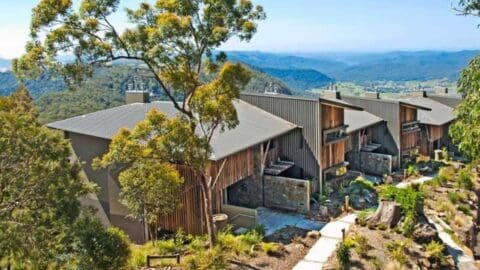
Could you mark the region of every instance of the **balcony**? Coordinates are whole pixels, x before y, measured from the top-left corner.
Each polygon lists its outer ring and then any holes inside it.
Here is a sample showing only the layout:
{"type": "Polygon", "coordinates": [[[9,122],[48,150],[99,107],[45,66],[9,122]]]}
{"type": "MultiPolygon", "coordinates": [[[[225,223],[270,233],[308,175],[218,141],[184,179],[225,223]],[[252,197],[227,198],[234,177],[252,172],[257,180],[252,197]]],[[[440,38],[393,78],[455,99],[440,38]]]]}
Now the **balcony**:
{"type": "Polygon", "coordinates": [[[419,121],[410,121],[412,122],[403,123],[402,126],[402,132],[403,134],[416,132],[420,131],[420,125],[419,121]]]}
{"type": "Polygon", "coordinates": [[[347,125],[343,125],[343,126],[325,130],[323,132],[323,145],[328,145],[347,140],[348,136],[346,130],[348,126],[347,125]]]}

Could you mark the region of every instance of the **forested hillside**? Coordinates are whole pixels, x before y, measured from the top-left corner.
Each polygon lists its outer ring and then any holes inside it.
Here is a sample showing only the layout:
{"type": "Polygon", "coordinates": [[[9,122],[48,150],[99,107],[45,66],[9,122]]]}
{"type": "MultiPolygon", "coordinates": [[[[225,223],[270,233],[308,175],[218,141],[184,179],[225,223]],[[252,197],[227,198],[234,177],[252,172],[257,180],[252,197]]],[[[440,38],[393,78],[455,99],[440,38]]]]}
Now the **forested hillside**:
{"type": "Polygon", "coordinates": [[[297,91],[304,91],[312,89],[319,88],[323,87],[335,81],[324,74],[312,69],[284,69],[264,68],[260,69],[267,74],[273,77],[277,78],[281,80],[291,89],[297,91]]]}
{"type": "MultiPolygon", "coordinates": [[[[37,80],[26,82],[27,88],[35,99],[36,104],[40,112],[40,120],[43,122],[49,122],[95,111],[120,105],[124,103],[124,92],[133,87],[135,81],[137,86],[149,91],[153,93],[155,99],[164,99],[163,93],[155,81],[152,76],[138,68],[136,65],[117,64],[109,67],[96,70],[92,78],[87,79],[82,85],[78,86],[73,90],[65,90],[66,86],[61,79],[54,79],[44,76],[37,80]]],[[[280,80],[273,78],[258,70],[252,69],[253,76],[246,88],[245,91],[258,93],[271,92],[286,94],[292,94],[291,90],[280,80]]],[[[0,95],[8,95],[16,89],[18,82],[15,77],[11,72],[4,72],[0,74],[0,95]]]]}

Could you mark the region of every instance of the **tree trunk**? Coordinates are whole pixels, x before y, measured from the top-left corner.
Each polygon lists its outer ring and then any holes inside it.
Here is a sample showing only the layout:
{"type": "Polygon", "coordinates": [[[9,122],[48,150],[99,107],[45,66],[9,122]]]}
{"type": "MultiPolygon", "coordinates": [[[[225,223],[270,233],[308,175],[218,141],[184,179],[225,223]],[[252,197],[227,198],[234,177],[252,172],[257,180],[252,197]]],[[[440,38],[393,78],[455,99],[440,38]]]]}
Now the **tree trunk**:
{"type": "Polygon", "coordinates": [[[203,177],[202,185],[203,199],[205,218],[205,220],[207,228],[207,233],[209,241],[209,247],[212,249],[216,241],[214,225],[213,218],[212,194],[212,189],[208,186],[206,177],[203,177]]]}
{"type": "Polygon", "coordinates": [[[401,209],[399,204],[395,202],[391,201],[381,201],[379,206],[377,210],[367,221],[369,226],[377,226],[383,224],[387,228],[391,228],[395,226],[399,221],[401,217],[401,209]]]}

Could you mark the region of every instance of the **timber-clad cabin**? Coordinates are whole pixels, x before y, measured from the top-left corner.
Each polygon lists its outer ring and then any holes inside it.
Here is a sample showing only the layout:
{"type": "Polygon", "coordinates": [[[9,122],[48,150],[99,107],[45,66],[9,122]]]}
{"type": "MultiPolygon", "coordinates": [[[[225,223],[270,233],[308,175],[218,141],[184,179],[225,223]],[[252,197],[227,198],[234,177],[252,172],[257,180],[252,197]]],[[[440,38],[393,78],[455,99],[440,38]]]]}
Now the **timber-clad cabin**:
{"type": "Polygon", "coordinates": [[[431,111],[430,107],[419,104],[412,103],[407,100],[384,99],[380,97],[379,93],[366,93],[364,97],[341,95],[340,99],[363,108],[368,112],[386,121],[386,124],[388,132],[379,143],[385,146],[388,152],[396,156],[394,167],[400,167],[409,157],[411,152],[420,148],[420,124],[418,120],[418,110],[431,111]]]}
{"type": "MultiPolygon", "coordinates": [[[[236,128],[216,133],[211,141],[212,153],[208,170],[212,178],[217,179],[214,195],[214,213],[238,213],[228,218],[243,218],[237,222],[248,222],[248,215],[237,214],[243,210],[241,202],[246,201],[253,207],[263,206],[275,199],[270,199],[266,202],[263,179],[263,174],[268,171],[272,175],[280,175],[288,170],[300,170],[290,160],[280,159],[285,157],[283,146],[286,141],[296,141],[295,146],[290,147],[288,154],[296,156],[296,149],[301,149],[301,132],[298,126],[238,99],[234,103],[240,123],[236,128]]],[[[177,114],[171,102],[149,102],[148,96],[140,92],[127,92],[127,100],[133,103],[48,124],[50,128],[61,130],[70,141],[76,157],[82,162],[83,173],[88,180],[96,183],[101,188],[96,203],[99,212],[99,216],[104,224],[116,226],[122,229],[136,242],[141,243],[146,241],[145,228],[141,222],[127,218],[128,210],[119,201],[119,184],[117,178],[120,170],[114,168],[97,170],[92,169],[91,165],[93,158],[101,156],[108,151],[110,141],[121,127],[133,128],[135,124],[144,119],[149,110],[156,109],[171,117],[177,114]]],[[[176,166],[185,180],[180,198],[180,205],[175,212],[159,220],[160,229],[175,231],[180,228],[191,234],[200,234],[206,232],[200,189],[194,172],[185,166],[176,166]]],[[[304,181],[301,187],[310,192],[308,181],[304,181]]],[[[278,187],[283,183],[273,182],[278,187]]],[[[270,197],[279,195],[267,193],[270,197]]],[[[281,181],[275,178],[271,181],[281,181]]]]}
{"type": "MultiPolygon", "coordinates": [[[[304,146],[302,152],[296,151],[297,156],[295,156],[287,150],[285,154],[303,169],[305,174],[314,179],[314,191],[320,191],[324,183],[330,179],[335,177],[336,171],[341,167],[348,165],[345,160],[346,146],[349,137],[347,133],[348,126],[345,122],[345,110],[363,111],[362,108],[341,100],[334,98],[327,97],[323,98],[303,98],[281,95],[259,94],[241,93],[241,99],[247,102],[297,125],[302,127],[302,133],[304,146]]],[[[294,142],[286,142],[289,144],[282,147],[287,148],[294,142]]]]}
{"type": "Polygon", "coordinates": [[[427,91],[421,91],[423,92],[411,93],[405,100],[410,103],[421,105],[431,108],[431,111],[425,111],[423,110],[418,112],[418,118],[421,128],[419,154],[426,156],[434,156],[434,150],[444,147],[451,152],[457,152],[457,150],[450,138],[448,132],[451,123],[455,120],[454,107],[450,107],[458,105],[461,100],[461,98],[453,96],[430,95],[427,91]],[[438,102],[441,101],[447,101],[447,103],[438,102]]]}

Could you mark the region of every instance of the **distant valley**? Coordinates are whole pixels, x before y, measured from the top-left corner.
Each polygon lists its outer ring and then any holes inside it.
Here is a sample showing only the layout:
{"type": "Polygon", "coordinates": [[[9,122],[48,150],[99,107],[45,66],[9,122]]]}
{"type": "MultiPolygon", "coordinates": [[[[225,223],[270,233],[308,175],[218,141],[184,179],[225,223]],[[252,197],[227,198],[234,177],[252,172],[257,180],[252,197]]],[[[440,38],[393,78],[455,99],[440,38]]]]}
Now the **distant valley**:
{"type": "MultiPolygon", "coordinates": [[[[227,53],[229,60],[243,63],[253,71],[254,76],[244,91],[260,93],[269,92],[284,94],[309,96],[321,93],[327,85],[336,82],[340,91],[355,95],[362,94],[366,89],[394,95],[423,87],[433,87],[438,86],[455,88],[455,84],[461,70],[466,67],[471,59],[480,53],[480,51],[438,52],[434,51],[416,52],[400,52],[361,54],[335,53],[329,54],[280,54],[260,52],[240,52],[232,51],[227,53]]],[[[75,91],[64,91],[66,87],[61,78],[52,78],[48,76],[24,82],[39,106],[41,121],[47,122],[85,113],[95,110],[115,106],[122,103],[124,93],[135,80],[148,90],[155,94],[157,99],[165,98],[153,78],[143,75],[138,76],[135,64],[117,63],[110,67],[97,70],[94,75],[75,91]]],[[[0,59],[0,96],[7,95],[16,89],[18,82],[10,71],[1,72],[10,67],[10,60],[0,59]]]]}

